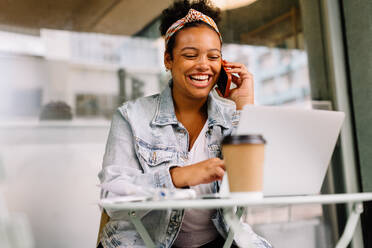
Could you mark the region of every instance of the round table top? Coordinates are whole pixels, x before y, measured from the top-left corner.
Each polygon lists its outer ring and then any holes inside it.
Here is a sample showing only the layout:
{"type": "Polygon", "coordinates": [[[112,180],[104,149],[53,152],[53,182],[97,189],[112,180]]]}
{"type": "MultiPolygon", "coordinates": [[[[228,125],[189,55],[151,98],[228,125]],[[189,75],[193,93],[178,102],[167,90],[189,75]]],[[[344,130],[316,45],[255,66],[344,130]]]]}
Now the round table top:
{"type": "Polygon", "coordinates": [[[187,208],[200,209],[229,208],[239,206],[244,206],[248,207],[259,206],[290,205],[303,204],[326,204],[349,203],[357,202],[372,201],[372,193],[357,193],[335,194],[324,194],[300,196],[281,196],[257,198],[247,197],[232,198],[230,197],[224,197],[213,199],[191,199],[157,200],[158,201],[149,200],[144,197],[121,197],[109,199],[102,199],[99,203],[99,205],[106,209],[117,210],[132,210],[177,209],[183,209],[187,208]]]}

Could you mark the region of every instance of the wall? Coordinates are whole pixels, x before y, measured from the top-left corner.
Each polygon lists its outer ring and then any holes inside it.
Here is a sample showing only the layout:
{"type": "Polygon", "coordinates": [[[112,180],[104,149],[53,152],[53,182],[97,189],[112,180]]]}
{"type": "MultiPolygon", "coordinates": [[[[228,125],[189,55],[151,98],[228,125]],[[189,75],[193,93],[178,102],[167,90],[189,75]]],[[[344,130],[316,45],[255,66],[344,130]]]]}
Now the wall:
{"type": "Polygon", "coordinates": [[[74,122],[28,123],[0,123],[0,157],[5,167],[6,178],[0,186],[0,190],[4,193],[7,207],[13,212],[22,212],[26,214],[30,222],[35,242],[35,248],[94,247],[97,237],[100,214],[97,204],[99,193],[97,175],[100,169],[109,127],[109,122],[74,122]]]}
{"type": "Polygon", "coordinates": [[[344,5],[345,23],[347,48],[348,52],[351,86],[351,91],[353,102],[353,106],[355,117],[356,131],[362,179],[362,185],[363,191],[372,191],[372,139],[372,115],[371,111],[372,101],[372,51],[371,47],[372,41],[372,2],[368,0],[357,0],[359,1],[345,0],[344,5]]]}
{"type": "MultiPolygon", "coordinates": [[[[372,101],[372,51],[371,47],[372,41],[372,2],[369,0],[343,0],[343,7],[345,26],[346,49],[347,49],[350,85],[352,104],[354,114],[356,139],[357,143],[357,152],[359,159],[361,182],[363,192],[372,192],[372,127],[372,115],[371,111],[372,101]]],[[[371,221],[372,215],[372,203],[367,203],[364,205],[365,211],[362,219],[365,247],[372,247],[372,225],[371,221]]]]}
{"type": "Polygon", "coordinates": [[[42,57],[10,54],[0,52],[0,118],[15,113],[19,115],[26,116],[35,115],[41,104],[41,90],[47,82],[47,76],[45,72],[45,61],[42,57]]]}

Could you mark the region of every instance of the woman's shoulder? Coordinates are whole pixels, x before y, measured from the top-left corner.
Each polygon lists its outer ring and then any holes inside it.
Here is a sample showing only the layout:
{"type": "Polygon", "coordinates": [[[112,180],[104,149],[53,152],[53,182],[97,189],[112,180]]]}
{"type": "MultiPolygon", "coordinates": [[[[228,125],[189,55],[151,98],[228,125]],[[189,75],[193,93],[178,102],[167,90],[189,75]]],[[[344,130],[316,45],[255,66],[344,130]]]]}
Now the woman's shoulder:
{"type": "Polygon", "coordinates": [[[237,124],[238,119],[239,115],[238,111],[236,111],[236,106],[234,102],[232,100],[219,96],[217,92],[216,92],[214,88],[210,93],[210,99],[208,109],[208,113],[209,117],[215,121],[215,122],[220,123],[226,128],[229,128],[237,124]]]}
{"type": "Polygon", "coordinates": [[[235,102],[227,98],[222,97],[217,93],[216,89],[212,89],[210,93],[211,104],[218,107],[221,111],[228,113],[230,113],[236,109],[236,107],[235,102]]]}

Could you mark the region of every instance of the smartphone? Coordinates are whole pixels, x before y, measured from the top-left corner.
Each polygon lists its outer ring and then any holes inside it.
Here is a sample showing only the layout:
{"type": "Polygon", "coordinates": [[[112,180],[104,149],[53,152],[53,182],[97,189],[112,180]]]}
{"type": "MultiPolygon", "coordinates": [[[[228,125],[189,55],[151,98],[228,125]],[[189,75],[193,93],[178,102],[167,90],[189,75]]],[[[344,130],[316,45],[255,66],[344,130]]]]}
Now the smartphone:
{"type": "Polygon", "coordinates": [[[217,89],[222,96],[224,97],[228,97],[230,92],[230,88],[232,76],[231,73],[227,72],[225,68],[227,67],[225,66],[227,62],[224,60],[222,60],[222,63],[220,75],[217,82],[217,89]]]}

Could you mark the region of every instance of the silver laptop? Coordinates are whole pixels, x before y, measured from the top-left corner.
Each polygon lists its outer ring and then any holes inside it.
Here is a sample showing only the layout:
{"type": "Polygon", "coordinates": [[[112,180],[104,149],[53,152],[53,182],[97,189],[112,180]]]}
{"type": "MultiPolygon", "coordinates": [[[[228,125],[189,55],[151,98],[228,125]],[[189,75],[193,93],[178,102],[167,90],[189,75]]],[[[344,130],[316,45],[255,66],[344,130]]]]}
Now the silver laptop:
{"type": "Polygon", "coordinates": [[[267,142],[265,148],[264,177],[264,196],[293,195],[306,195],[319,193],[344,119],[344,112],[302,109],[283,107],[253,106],[245,106],[242,112],[241,117],[237,131],[238,135],[249,134],[262,134],[264,138],[267,142]]]}

